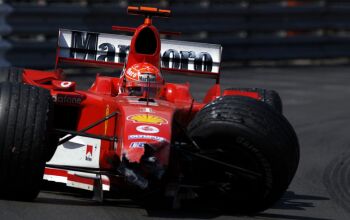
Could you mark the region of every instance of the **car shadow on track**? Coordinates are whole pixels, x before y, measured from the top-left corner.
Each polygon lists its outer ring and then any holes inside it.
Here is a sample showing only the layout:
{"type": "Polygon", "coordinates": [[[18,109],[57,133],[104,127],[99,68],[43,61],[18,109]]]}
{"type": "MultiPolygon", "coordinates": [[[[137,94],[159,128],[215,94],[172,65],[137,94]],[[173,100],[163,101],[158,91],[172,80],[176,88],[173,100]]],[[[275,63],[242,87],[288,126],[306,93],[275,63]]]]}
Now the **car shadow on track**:
{"type": "Polygon", "coordinates": [[[313,217],[299,216],[293,215],[275,214],[267,213],[263,213],[256,216],[258,217],[262,217],[270,219],[280,219],[297,220],[331,220],[333,219],[327,218],[321,218],[313,217]]]}
{"type": "MultiPolygon", "coordinates": [[[[315,201],[319,201],[330,200],[329,198],[320,196],[306,195],[297,194],[291,191],[287,191],[283,196],[270,210],[283,210],[284,213],[288,210],[301,211],[305,211],[308,209],[316,207],[315,206],[315,201]]],[[[283,219],[304,220],[331,220],[328,218],[323,218],[311,217],[301,216],[282,214],[269,213],[269,209],[263,213],[258,214],[257,216],[259,217],[263,217],[271,219],[283,219]]],[[[303,214],[302,212],[300,213],[303,214]]]]}
{"type": "Polygon", "coordinates": [[[103,206],[133,208],[142,208],[137,204],[127,197],[125,198],[121,195],[109,192],[105,193],[105,201],[101,202],[93,200],[93,192],[75,188],[68,187],[64,184],[44,181],[41,192],[38,197],[35,201],[35,203],[50,204],[56,205],[71,206],[103,206]]]}
{"type": "MultiPolygon", "coordinates": [[[[106,198],[102,203],[92,200],[92,193],[83,190],[68,188],[61,184],[54,184],[50,183],[44,187],[42,192],[35,202],[38,203],[50,204],[67,206],[103,206],[116,207],[146,209],[148,217],[167,218],[171,219],[178,218],[207,219],[216,218],[222,216],[242,217],[245,218],[245,216],[239,215],[237,213],[208,208],[204,208],[200,206],[196,206],[189,208],[177,210],[165,209],[163,206],[157,207],[158,206],[146,207],[130,199],[123,198],[110,193],[106,193],[106,198]]],[[[270,219],[283,219],[306,220],[329,220],[326,218],[320,218],[283,214],[284,211],[290,210],[303,211],[300,213],[302,216],[304,210],[315,207],[314,201],[325,200],[329,200],[329,198],[317,196],[305,195],[297,194],[291,191],[287,191],[278,203],[270,209],[275,213],[270,213],[268,209],[266,212],[255,215],[258,219],[262,217],[270,219]],[[276,209],[278,213],[283,213],[281,214],[276,214],[276,209]],[[283,210],[282,212],[277,210],[283,210]]],[[[249,216],[250,219],[255,217],[253,216],[249,216]]]]}
{"type": "Polygon", "coordinates": [[[280,219],[303,220],[331,220],[327,218],[323,218],[311,217],[303,216],[303,212],[310,208],[316,207],[314,201],[325,200],[329,200],[329,198],[325,197],[318,196],[304,195],[297,194],[291,191],[287,191],[284,195],[279,202],[275,204],[272,208],[262,213],[256,214],[255,216],[245,216],[237,215],[237,213],[225,211],[221,211],[213,209],[203,209],[203,207],[194,207],[194,209],[188,210],[180,210],[182,211],[174,210],[169,210],[167,211],[159,209],[147,209],[148,214],[150,217],[173,218],[188,218],[209,219],[224,216],[243,217],[243,219],[247,217],[250,219],[255,218],[260,219],[261,217],[269,219],[280,219]],[[299,215],[295,215],[283,214],[288,210],[301,211],[299,215]],[[271,210],[275,213],[270,213],[269,210],[271,210]],[[282,213],[280,214],[275,214],[277,209],[277,213],[282,213]]]}
{"type": "Polygon", "coordinates": [[[306,210],[307,208],[311,208],[315,207],[314,201],[326,200],[330,200],[329,198],[325,197],[318,196],[306,195],[297,194],[291,191],[287,191],[279,201],[271,208],[274,209],[294,210],[306,210]]]}

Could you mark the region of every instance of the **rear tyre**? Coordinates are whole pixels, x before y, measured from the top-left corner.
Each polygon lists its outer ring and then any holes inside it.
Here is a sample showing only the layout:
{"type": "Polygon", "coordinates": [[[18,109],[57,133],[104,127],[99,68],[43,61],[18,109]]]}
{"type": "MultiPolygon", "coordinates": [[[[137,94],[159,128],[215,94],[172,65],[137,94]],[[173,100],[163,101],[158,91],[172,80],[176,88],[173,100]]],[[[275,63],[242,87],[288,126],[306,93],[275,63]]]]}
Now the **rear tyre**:
{"type": "Polygon", "coordinates": [[[21,83],[22,81],[23,70],[22,68],[12,67],[3,67],[5,68],[0,68],[0,82],[8,82],[21,83]]]}
{"type": "Polygon", "coordinates": [[[0,84],[0,197],[13,200],[31,200],[37,197],[39,192],[45,166],[46,158],[46,149],[49,145],[48,135],[51,127],[52,109],[52,100],[49,91],[44,89],[28,85],[17,83],[4,82],[0,84]]]}
{"type": "Polygon", "coordinates": [[[282,101],[279,95],[276,91],[272,90],[263,89],[259,88],[232,88],[224,90],[235,90],[251,92],[257,92],[261,98],[261,101],[267,104],[274,109],[280,113],[284,112],[283,111],[283,106],[282,101]]]}
{"type": "Polygon", "coordinates": [[[195,158],[190,161],[190,169],[186,170],[187,181],[200,183],[204,185],[202,189],[197,191],[200,200],[208,201],[212,205],[217,205],[235,212],[254,213],[267,209],[279,199],[288,187],[296,171],[299,160],[299,146],[295,132],[287,120],[279,113],[264,103],[247,97],[233,96],[221,97],[204,107],[195,117],[188,127],[189,134],[197,143],[201,149],[200,153],[205,156],[258,173],[262,177],[251,178],[231,170],[227,167],[204,160],[195,158]]]}

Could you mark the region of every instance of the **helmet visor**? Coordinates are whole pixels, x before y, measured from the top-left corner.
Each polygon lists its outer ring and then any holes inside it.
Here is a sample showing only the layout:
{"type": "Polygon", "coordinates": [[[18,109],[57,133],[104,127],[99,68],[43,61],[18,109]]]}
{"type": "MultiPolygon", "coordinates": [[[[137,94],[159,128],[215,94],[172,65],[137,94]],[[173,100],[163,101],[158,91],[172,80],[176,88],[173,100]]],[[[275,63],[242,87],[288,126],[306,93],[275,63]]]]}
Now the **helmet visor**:
{"type": "Polygon", "coordinates": [[[156,83],[158,84],[152,83],[133,83],[133,85],[131,85],[127,86],[127,89],[128,95],[133,96],[147,96],[150,98],[154,98],[158,96],[161,90],[161,86],[163,85],[156,83]]]}

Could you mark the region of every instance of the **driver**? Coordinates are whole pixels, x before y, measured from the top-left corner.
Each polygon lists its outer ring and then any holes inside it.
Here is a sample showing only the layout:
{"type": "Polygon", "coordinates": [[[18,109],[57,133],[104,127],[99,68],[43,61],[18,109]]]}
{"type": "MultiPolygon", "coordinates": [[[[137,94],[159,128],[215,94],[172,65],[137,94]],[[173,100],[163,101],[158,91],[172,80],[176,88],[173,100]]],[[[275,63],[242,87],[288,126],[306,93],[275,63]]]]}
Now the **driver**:
{"type": "Polygon", "coordinates": [[[146,62],[141,63],[135,64],[128,68],[121,77],[123,80],[124,90],[128,95],[133,96],[144,96],[148,95],[148,97],[153,98],[160,94],[161,89],[164,84],[164,80],[158,68],[146,62]]]}

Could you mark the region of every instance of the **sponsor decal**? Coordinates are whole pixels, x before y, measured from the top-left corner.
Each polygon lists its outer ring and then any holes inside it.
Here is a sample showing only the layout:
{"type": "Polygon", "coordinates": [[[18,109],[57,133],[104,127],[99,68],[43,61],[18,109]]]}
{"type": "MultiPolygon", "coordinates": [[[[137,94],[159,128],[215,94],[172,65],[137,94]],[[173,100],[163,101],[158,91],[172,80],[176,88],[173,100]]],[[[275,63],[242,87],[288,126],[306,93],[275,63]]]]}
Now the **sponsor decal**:
{"type": "Polygon", "coordinates": [[[142,139],[147,139],[155,141],[162,142],[166,141],[166,139],[162,137],[150,135],[129,135],[128,138],[129,140],[142,139]]]}
{"type": "Polygon", "coordinates": [[[87,145],[86,147],[85,160],[90,161],[92,161],[93,151],[93,146],[91,145],[87,145]]]}
{"type": "MultiPolygon", "coordinates": [[[[64,40],[70,39],[70,44],[68,47],[68,53],[60,54],[66,57],[76,59],[89,60],[105,62],[110,62],[125,63],[130,47],[130,38],[121,37],[117,35],[77,31],[62,30],[61,32],[59,45],[63,50],[64,40]]],[[[218,62],[220,62],[221,47],[218,45],[205,44],[188,42],[169,42],[166,40],[162,40],[162,48],[164,48],[161,53],[161,67],[182,70],[189,70],[211,72],[218,72],[218,62]]]]}
{"type": "Polygon", "coordinates": [[[87,60],[96,60],[98,34],[96,33],[92,33],[76,31],[72,31],[71,36],[71,44],[70,57],[73,58],[87,60]]]}
{"type": "Polygon", "coordinates": [[[132,121],[135,123],[142,123],[155,124],[160,125],[164,124],[168,124],[168,121],[165,119],[159,116],[147,114],[135,114],[137,115],[132,115],[127,117],[127,120],[132,121]]]}
{"type": "Polygon", "coordinates": [[[130,144],[130,148],[144,148],[144,145],[146,145],[142,142],[133,142],[130,144]]]}
{"type": "Polygon", "coordinates": [[[138,72],[134,71],[134,67],[129,68],[126,72],[126,76],[127,76],[132,79],[137,80],[138,80],[138,72]]]}
{"type": "Polygon", "coordinates": [[[140,112],[143,113],[154,113],[153,109],[148,107],[144,108],[140,108],[140,112]]]}
{"type": "Polygon", "coordinates": [[[149,82],[147,81],[151,82],[155,82],[156,80],[156,76],[154,74],[148,73],[144,73],[139,75],[139,80],[143,82],[149,82]]]}
{"type": "Polygon", "coordinates": [[[99,37],[100,34],[96,33],[76,31],[71,31],[71,44],[69,56],[71,58],[87,60],[92,60],[106,62],[113,62],[124,63],[129,52],[129,45],[117,45],[117,48],[114,44],[107,42],[100,42],[101,40],[104,41],[103,38],[99,37]],[[115,60],[116,56],[118,59],[117,61],[115,60]]]}
{"type": "Polygon", "coordinates": [[[157,127],[146,125],[142,125],[137,127],[136,126],[136,130],[142,133],[153,134],[159,133],[159,129],[157,127]]]}
{"type": "Polygon", "coordinates": [[[68,81],[64,81],[62,82],[61,82],[60,86],[64,88],[67,88],[71,86],[72,84],[72,82],[68,81]]]}
{"type": "Polygon", "coordinates": [[[167,49],[162,55],[161,66],[165,68],[178,69],[189,69],[189,61],[193,61],[194,63],[194,67],[193,67],[195,71],[201,71],[210,72],[212,71],[213,63],[213,59],[210,53],[204,52],[197,53],[193,51],[180,51],[180,52],[174,49],[167,49]]]}
{"type": "Polygon", "coordinates": [[[80,105],[83,100],[82,97],[78,96],[70,95],[57,94],[56,96],[53,96],[53,101],[57,103],[63,104],[67,104],[80,105]]]}

